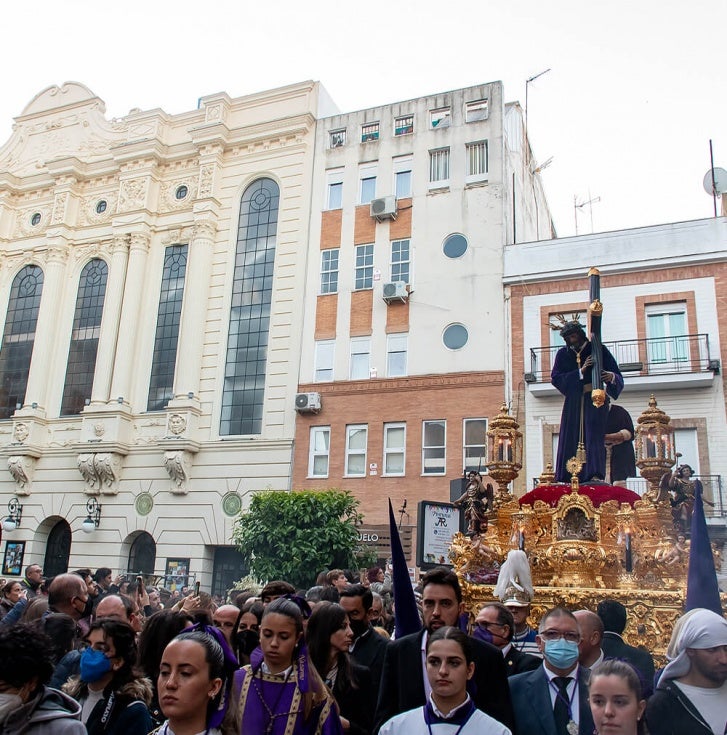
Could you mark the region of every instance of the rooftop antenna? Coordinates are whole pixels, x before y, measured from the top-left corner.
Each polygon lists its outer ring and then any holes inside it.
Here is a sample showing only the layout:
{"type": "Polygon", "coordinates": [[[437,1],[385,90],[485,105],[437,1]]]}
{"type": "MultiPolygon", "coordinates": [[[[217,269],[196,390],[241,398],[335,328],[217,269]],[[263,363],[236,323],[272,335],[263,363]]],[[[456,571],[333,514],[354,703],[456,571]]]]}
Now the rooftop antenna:
{"type": "Polygon", "coordinates": [[[710,139],[709,143],[710,151],[710,169],[705,175],[703,181],[703,186],[707,194],[711,195],[713,199],[714,218],[718,216],[717,207],[717,196],[720,196],[727,191],[727,172],[724,168],[714,167],[712,140],[710,139]]]}
{"type": "Polygon", "coordinates": [[[591,228],[591,235],[594,231],[593,218],[593,209],[592,205],[601,201],[601,197],[591,197],[589,189],[589,200],[579,203],[575,194],[574,197],[574,210],[575,230],[575,234],[578,235],[578,220],[577,218],[578,210],[588,206],[589,208],[591,228]]]}
{"type": "Polygon", "coordinates": [[[529,150],[530,148],[528,128],[528,88],[530,83],[549,72],[552,68],[549,68],[528,78],[525,83],[525,123],[526,145],[526,159],[529,164],[529,150]]]}

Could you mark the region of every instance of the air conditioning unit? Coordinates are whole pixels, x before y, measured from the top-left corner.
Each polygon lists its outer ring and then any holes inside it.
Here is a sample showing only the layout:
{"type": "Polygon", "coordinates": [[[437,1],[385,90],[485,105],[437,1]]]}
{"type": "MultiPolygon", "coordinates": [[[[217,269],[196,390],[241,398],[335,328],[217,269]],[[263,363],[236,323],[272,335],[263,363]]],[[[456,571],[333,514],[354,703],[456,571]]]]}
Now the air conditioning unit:
{"type": "Polygon", "coordinates": [[[407,283],[404,281],[396,281],[383,284],[382,295],[383,299],[388,303],[395,300],[399,300],[404,303],[409,298],[409,293],[407,289],[407,283]]]}
{"type": "Polygon", "coordinates": [[[383,197],[372,199],[370,203],[370,216],[375,218],[379,221],[386,219],[396,219],[397,211],[397,201],[395,196],[391,195],[383,197]]]}
{"type": "Polygon", "coordinates": [[[322,409],[320,392],[309,392],[296,394],[295,401],[295,410],[302,413],[311,412],[317,413],[322,409]]]}

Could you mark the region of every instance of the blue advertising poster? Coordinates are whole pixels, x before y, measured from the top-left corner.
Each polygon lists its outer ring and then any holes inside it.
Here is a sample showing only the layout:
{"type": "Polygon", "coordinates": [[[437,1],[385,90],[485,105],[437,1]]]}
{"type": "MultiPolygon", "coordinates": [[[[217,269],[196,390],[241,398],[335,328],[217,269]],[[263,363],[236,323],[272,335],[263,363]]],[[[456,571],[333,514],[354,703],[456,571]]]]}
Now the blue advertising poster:
{"type": "Polygon", "coordinates": [[[420,501],[418,505],[417,538],[417,564],[424,569],[442,565],[451,566],[449,551],[453,536],[460,530],[460,509],[449,503],[429,501],[420,501]]]}

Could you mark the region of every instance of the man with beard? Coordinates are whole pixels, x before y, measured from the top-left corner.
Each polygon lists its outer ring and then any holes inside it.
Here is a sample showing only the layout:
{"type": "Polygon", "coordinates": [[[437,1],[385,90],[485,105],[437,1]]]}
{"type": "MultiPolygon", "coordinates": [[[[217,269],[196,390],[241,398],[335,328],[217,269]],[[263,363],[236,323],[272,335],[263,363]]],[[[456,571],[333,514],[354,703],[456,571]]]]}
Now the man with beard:
{"type": "Polygon", "coordinates": [[[373,702],[377,700],[388,641],[374,630],[369,620],[369,614],[373,601],[373,593],[361,583],[346,586],[340,593],[340,604],[347,613],[354,638],[350,651],[350,655],[357,664],[368,667],[371,672],[371,676],[374,687],[373,702]]]}
{"type": "MultiPolygon", "coordinates": [[[[464,611],[461,588],[456,573],[444,567],[437,567],[424,574],[421,580],[424,629],[391,642],[387,648],[375,720],[375,732],[394,715],[425,705],[430,696],[431,690],[424,665],[427,637],[443,626],[458,626],[460,616],[464,611]]],[[[505,662],[499,649],[487,642],[470,638],[475,668],[471,695],[476,707],[513,730],[514,718],[507,681],[505,662]]]]}

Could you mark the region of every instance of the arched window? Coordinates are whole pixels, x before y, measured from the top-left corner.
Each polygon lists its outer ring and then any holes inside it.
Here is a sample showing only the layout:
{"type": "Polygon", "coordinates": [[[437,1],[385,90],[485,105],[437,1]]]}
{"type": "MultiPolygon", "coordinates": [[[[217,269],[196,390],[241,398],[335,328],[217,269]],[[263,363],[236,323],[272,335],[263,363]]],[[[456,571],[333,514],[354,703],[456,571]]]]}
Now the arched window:
{"type": "Polygon", "coordinates": [[[153,356],[147,407],[148,411],[163,410],[174,395],[172,395],[185,279],[188,245],[172,245],[166,248],[159,303],[153,356]]]}
{"type": "Polygon", "coordinates": [[[270,179],[264,178],[256,181],[247,188],[242,197],[240,210],[225,372],[220,429],[220,435],[257,434],[261,433],[274,266],[279,202],[279,187],[270,179]]]}
{"type": "Polygon", "coordinates": [[[59,520],[53,527],[48,536],[44,561],[43,566],[44,576],[51,577],[67,572],[71,546],[72,536],[70,527],[66,520],[59,520]]]}
{"type": "Polygon", "coordinates": [[[81,412],[91,396],[108,272],[107,264],[102,259],[93,259],[86,264],[81,273],[77,298],[60,415],[75,415],[81,412]]]}
{"type": "Polygon", "coordinates": [[[0,419],[10,418],[17,407],[22,406],[24,402],[37,322],[40,306],[43,282],[43,272],[37,265],[27,265],[18,273],[12,283],[2,342],[0,349],[0,419]]]}
{"type": "Polygon", "coordinates": [[[129,574],[153,575],[156,559],[156,544],[152,536],[146,532],[142,532],[133,541],[129,552],[128,567],[129,574]]]}

